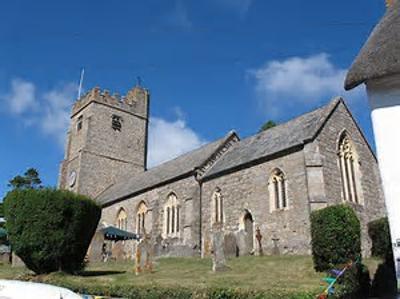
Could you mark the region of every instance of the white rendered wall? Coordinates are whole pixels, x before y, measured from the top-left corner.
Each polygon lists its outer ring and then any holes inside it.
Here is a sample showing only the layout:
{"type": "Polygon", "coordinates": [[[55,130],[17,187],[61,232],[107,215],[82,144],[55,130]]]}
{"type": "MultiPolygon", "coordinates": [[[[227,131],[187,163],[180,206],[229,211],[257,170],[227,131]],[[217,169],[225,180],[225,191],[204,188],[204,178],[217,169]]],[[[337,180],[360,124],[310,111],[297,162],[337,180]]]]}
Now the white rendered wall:
{"type": "Polygon", "coordinates": [[[385,198],[386,206],[388,213],[391,235],[396,266],[397,278],[399,283],[400,275],[400,76],[391,76],[371,81],[367,83],[367,89],[372,112],[371,114],[375,138],[377,152],[377,156],[380,170],[385,198]]]}

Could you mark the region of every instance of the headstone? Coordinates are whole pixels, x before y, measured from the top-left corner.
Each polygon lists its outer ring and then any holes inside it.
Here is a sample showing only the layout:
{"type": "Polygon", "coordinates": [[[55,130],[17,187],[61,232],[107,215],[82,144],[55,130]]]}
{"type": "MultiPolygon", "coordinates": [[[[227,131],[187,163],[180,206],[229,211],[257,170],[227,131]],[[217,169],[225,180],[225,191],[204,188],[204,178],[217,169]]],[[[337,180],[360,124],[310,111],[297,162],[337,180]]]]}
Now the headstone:
{"type": "Polygon", "coordinates": [[[142,261],[141,252],[141,248],[138,243],[135,251],[135,274],[138,275],[142,272],[142,261]]]}
{"type": "Polygon", "coordinates": [[[262,235],[259,227],[257,227],[256,232],[256,237],[255,235],[257,242],[257,255],[261,256],[263,255],[262,240],[263,235],[262,237],[262,235]]]}
{"type": "Polygon", "coordinates": [[[280,254],[279,245],[279,241],[280,239],[275,236],[275,237],[272,238],[273,244],[274,246],[272,252],[273,255],[278,255],[280,254]]]}
{"type": "Polygon", "coordinates": [[[204,241],[204,256],[207,256],[211,255],[211,246],[210,241],[208,237],[206,237],[204,241]]]}
{"type": "Polygon", "coordinates": [[[145,233],[143,239],[140,240],[136,247],[135,258],[135,271],[136,275],[144,271],[148,272],[152,272],[153,270],[153,255],[152,248],[149,236],[145,233]]]}
{"type": "Polygon", "coordinates": [[[12,253],[12,267],[25,267],[25,265],[23,261],[13,252],[12,253]]]}
{"type": "Polygon", "coordinates": [[[237,244],[236,238],[234,234],[233,233],[229,233],[224,236],[224,252],[226,257],[237,257],[239,254],[239,250],[237,244]]]}
{"type": "Polygon", "coordinates": [[[112,249],[112,256],[115,260],[119,261],[127,259],[126,258],[126,253],[124,249],[124,245],[122,241],[116,241],[112,249]]]}
{"type": "Polygon", "coordinates": [[[213,272],[218,272],[225,271],[229,269],[226,265],[226,260],[224,250],[224,232],[223,232],[221,224],[218,223],[213,226],[213,230],[212,234],[213,238],[213,259],[212,257],[213,265],[213,269],[212,267],[213,272]]]}
{"type": "Polygon", "coordinates": [[[241,230],[236,233],[236,237],[237,245],[239,253],[240,256],[244,256],[250,254],[248,253],[247,242],[247,235],[245,231],[243,230],[241,230]]]}
{"type": "Polygon", "coordinates": [[[104,234],[100,231],[96,231],[91,242],[90,246],[88,250],[88,257],[90,262],[96,262],[103,261],[104,257],[103,256],[103,254],[104,234]]]}

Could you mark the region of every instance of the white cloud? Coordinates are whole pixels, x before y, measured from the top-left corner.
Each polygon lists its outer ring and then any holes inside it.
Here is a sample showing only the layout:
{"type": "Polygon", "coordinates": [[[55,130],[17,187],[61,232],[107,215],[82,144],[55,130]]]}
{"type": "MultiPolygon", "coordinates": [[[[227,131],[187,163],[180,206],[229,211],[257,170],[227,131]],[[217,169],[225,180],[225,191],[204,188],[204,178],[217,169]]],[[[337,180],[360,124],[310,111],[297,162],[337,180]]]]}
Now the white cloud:
{"type": "Polygon", "coordinates": [[[153,117],[150,122],[149,133],[149,146],[148,161],[149,167],[152,167],[167,161],[187,152],[203,145],[205,142],[199,135],[186,125],[185,121],[179,119],[173,122],[169,122],[160,118],[153,117]]]}
{"type": "MultiPolygon", "coordinates": [[[[63,149],[66,138],[66,133],[70,123],[70,114],[77,90],[77,85],[70,83],[64,84],[50,90],[39,93],[35,92],[37,88],[34,83],[20,79],[14,79],[11,83],[10,92],[4,96],[0,96],[7,101],[9,112],[16,117],[20,118],[31,127],[36,127],[40,129],[42,133],[51,138],[63,149]]],[[[157,117],[151,118],[149,132],[149,166],[154,166],[171,159],[196,148],[206,143],[199,135],[186,125],[184,118],[185,113],[177,106],[172,110],[176,113],[177,120],[171,122],[157,117]]]]}
{"type": "Polygon", "coordinates": [[[45,134],[53,138],[62,147],[64,144],[69,123],[69,116],[71,108],[77,88],[76,85],[69,83],[45,92],[41,93],[36,92],[37,89],[34,83],[21,79],[12,79],[10,92],[5,95],[0,97],[6,100],[10,114],[20,118],[27,126],[36,126],[45,134]]]}
{"type": "Polygon", "coordinates": [[[193,24],[189,18],[188,13],[186,8],[181,0],[177,0],[173,9],[166,17],[166,20],[168,24],[174,27],[180,28],[181,29],[187,31],[191,30],[193,24]]]}
{"type": "Polygon", "coordinates": [[[29,111],[36,109],[38,104],[35,98],[35,85],[30,82],[20,79],[13,79],[11,83],[11,91],[7,94],[0,97],[5,100],[7,105],[12,113],[18,114],[22,114],[29,111]]]}
{"type": "Polygon", "coordinates": [[[45,93],[43,96],[43,103],[44,105],[43,110],[43,114],[40,123],[43,132],[55,138],[62,147],[65,142],[66,134],[68,127],[70,123],[70,112],[77,90],[77,85],[69,83],[63,86],[59,89],[55,89],[45,93]]]}
{"type": "Polygon", "coordinates": [[[294,57],[280,61],[276,60],[268,62],[263,66],[249,72],[256,81],[256,89],[268,114],[272,116],[278,116],[287,106],[292,107],[300,104],[309,105],[327,101],[327,99],[339,95],[343,95],[349,98],[353,101],[361,98],[362,93],[361,88],[349,93],[343,91],[343,83],[347,70],[335,66],[330,60],[328,54],[323,53],[304,58],[300,57],[294,57]]]}

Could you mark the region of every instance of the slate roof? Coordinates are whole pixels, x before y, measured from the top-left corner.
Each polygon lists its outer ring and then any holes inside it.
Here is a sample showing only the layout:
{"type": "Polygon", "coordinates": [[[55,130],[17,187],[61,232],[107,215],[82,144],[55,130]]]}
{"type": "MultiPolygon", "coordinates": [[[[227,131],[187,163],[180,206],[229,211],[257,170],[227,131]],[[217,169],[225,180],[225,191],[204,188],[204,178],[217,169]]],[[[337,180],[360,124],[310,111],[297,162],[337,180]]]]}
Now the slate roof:
{"type": "Polygon", "coordinates": [[[389,75],[400,73],[400,0],[394,0],[392,5],[388,8],[386,13],[371,34],[365,45],[363,47],[355,60],[348,73],[345,82],[345,89],[348,90],[353,88],[368,80],[378,78],[389,75]]]}
{"type": "Polygon", "coordinates": [[[223,138],[217,140],[162,164],[125,180],[123,180],[113,185],[100,194],[95,200],[100,204],[105,205],[115,201],[144,191],[159,185],[161,185],[174,180],[175,179],[193,174],[196,169],[204,164],[220,147],[236,133],[231,131],[223,138]]]}
{"type": "MultiPolygon", "coordinates": [[[[205,174],[202,179],[206,180],[217,175],[235,168],[272,155],[313,140],[331,113],[342,100],[341,98],[335,98],[328,104],[311,112],[307,113],[285,123],[245,139],[234,144],[205,174]]],[[[143,192],[150,189],[190,175],[194,175],[196,170],[208,161],[218,149],[222,147],[236,133],[230,132],[224,137],[172,160],[122,181],[110,187],[97,197],[97,202],[104,206],[110,205],[114,202],[143,192]]]]}
{"type": "Polygon", "coordinates": [[[294,147],[301,145],[309,141],[314,139],[319,130],[323,125],[330,114],[342,99],[340,98],[335,98],[328,104],[311,112],[302,115],[283,124],[277,126],[255,135],[242,140],[238,143],[229,151],[205,174],[204,179],[206,180],[217,175],[236,168],[294,147]]]}

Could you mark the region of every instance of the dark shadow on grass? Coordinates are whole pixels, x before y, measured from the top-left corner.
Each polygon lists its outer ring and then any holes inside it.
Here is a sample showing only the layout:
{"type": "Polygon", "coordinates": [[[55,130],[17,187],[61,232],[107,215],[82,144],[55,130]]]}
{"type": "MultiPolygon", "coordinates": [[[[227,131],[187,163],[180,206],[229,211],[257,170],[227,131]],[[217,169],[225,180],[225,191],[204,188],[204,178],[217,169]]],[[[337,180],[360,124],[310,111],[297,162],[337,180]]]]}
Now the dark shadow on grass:
{"type": "Polygon", "coordinates": [[[100,271],[85,271],[78,273],[78,276],[88,277],[99,276],[111,275],[122,274],[126,273],[126,271],[104,271],[98,270],[100,271]]]}

